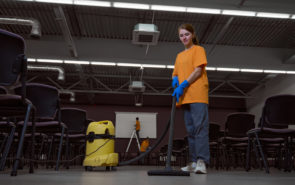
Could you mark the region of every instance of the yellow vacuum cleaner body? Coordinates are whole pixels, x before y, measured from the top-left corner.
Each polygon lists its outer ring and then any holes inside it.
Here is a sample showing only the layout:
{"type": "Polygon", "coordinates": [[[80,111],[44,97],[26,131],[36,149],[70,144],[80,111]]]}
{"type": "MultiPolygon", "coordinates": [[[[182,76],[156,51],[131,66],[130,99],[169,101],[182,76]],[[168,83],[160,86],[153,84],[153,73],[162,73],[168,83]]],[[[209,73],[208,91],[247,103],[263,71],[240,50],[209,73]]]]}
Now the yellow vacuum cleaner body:
{"type": "Polygon", "coordinates": [[[113,124],[111,121],[105,120],[106,121],[95,122],[91,122],[88,127],[87,129],[86,138],[86,153],[85,158],[83,164],[83,166],[88,167],[96,167],[103,166],[110,167],[117,166],[118,162],[118,153],[114,153],[114,145],[115,129],[113,124]]]}

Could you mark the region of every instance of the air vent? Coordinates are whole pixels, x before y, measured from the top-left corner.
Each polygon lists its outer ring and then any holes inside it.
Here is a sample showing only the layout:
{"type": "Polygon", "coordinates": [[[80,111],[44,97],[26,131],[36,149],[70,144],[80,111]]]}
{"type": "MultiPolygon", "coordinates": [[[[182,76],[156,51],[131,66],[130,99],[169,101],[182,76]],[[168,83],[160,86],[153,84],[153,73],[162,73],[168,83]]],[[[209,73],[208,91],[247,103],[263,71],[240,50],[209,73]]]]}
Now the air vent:
{"type": "Polygon", "coordinates": [[[130,85],[129,86],[129,91],[132,92],[144,92],[145,90],[145,86],[144,86],[142,81],[132,81],[130,85]]]}
{"type": "Polygon", "coordinates": [[[157,44],[160,32],[156,29],[158,29],[156,25],[152,24],[146,24],[138,23],[140,24],[136,24],[134,29],[133,32],[133,38],[132,42],[133,44],[150,45],[155,45],[157,44]]]}

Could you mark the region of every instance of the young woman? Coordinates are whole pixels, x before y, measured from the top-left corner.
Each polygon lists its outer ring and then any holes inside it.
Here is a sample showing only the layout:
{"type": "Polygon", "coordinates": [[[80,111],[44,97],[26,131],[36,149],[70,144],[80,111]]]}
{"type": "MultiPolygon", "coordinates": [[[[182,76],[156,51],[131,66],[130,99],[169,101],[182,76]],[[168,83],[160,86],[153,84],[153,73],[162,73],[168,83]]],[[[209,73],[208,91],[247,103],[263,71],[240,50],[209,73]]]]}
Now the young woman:
{"type": "Polygon", "coordinates": [[[190,159],[190,163],[185,167],[180,170],[203,174],[207,173],[206,168],[206,164],[209,164],[210,157],[208,135],[208,129],[209,125],[208,120],[208,83],[207,74],[205,68],[207,61],[204,48],[198,45],[198,43],[194,28],[191,24],[182,24],[178,29],[179,38],[186,49],[178,54],[175,63],[174,70],[172,76],[172,85],[175,89],[173,93],[177,100],[177,106],[181,106],[184,111],[184,119],[186,128],[188,135],[188,139],[190,159]]]}

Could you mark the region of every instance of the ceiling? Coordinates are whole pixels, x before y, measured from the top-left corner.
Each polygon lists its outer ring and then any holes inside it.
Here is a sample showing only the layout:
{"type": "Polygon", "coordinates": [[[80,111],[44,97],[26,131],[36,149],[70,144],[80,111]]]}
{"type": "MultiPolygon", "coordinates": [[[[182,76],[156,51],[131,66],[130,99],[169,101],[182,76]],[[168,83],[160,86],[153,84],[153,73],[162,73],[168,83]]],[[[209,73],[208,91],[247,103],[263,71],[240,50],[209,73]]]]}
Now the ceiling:
{"type": "MultiPolygon", "coordinates": [[[[180,24],[184,22],[192,23],[195,27],[201,44],[233,46],[242,46],[272,48],[284,48],[291,49],[295,47],[295,21],[290,19],[279,19],[248,17],[234,17],[221,15],[151,11],[83,6],[62,5],[31,2],[7,1],[0,1],[0,17],[9,17],[32,18],[36,19],[40,22],[42,31],[42,36],[59,36],[63,38],[64,34],[57,20],[54,10],[57,6],[62,7],[70,33],[70,37],[85,38],[94,38],[128,40],[132,40],[132,31],[136,23],[153,23],[157,25],[161,33],[158,41],[164,43],[173,42],[179,42],[175,31],[180,24]]],[[[143,96],[156,96],[163,97],[171,94],[172,90],[170,86],[172,69],[161,69],[147,68],[141,69],[132,67],[72,65],[68,64],[53,64],[62,68],[65,73],[65,80],[61,81],[57,80],[57,72],[35,71],[30,71],[28,79],[29,82],[37,82],[50,84],[55,86],[63,92],[74,92],[76,95],[76,103],[98,103],[102,101],[100,98],[102,94],[109,94],[110,99],[115,96],[124,95],[132,97],[132,102],[134,95],[128,91],[130,81],[137,80],[142,80],[146,88],[143,96]]],[[[262,86],[268,80],[276,76],[272,74],[257,73],[224,72],[208,71],[208,75],[210,86],[210,97],[235,98],[242,99],[251,97],[250,92],[262,86]]],[[[0,28],[22,35],[27,40],[32,39],[29,37],[31,30],[30,26],[16,25],[0,24],[0,28]]],[[[34,66],[43,66],[40,64],[34,66]]]]}

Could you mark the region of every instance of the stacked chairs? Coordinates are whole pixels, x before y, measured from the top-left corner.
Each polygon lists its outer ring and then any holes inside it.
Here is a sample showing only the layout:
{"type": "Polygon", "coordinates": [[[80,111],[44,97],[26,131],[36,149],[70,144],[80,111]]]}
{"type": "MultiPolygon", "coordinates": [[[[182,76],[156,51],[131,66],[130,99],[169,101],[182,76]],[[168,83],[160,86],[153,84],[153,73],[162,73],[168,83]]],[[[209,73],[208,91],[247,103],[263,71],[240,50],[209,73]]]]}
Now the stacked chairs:
{"type": "MultiPolygon", "coordinates": [[[[62,151],[63,141],[64,136],[68,136],[67,130],[67,126],[61,122],[61,117],[59,101],[59,93],[56,87],[43,84],[31,83],[26,85],[26,95],[35,108],[35,118],[32,122],[28,122],[28,128],[34,138],[36,132],[45,134],[50,137],[50,143],[47,156],[46,157],[47,161],[52,159],[56,164],[55,170],[59,170],[59,165],[62,151]],[[60,133],[59,144],[57,150],[57,158],[53,158],[52,155],[56,150],[52,150],[55,141],[55,137],[54,137],[56,133],[60,133]],[[53,119],[57,116],[57,120],[53,119]]],[[[21,94],[22,92],[21,87],[17,87],[14,89],[16,94],[21,94]]],[[[24,127],[24,122],[18,122],[18,127],[24,127]]],[[[32,152],[34,152],[35,143],[32,141],[32,152]]],[[[33,153],[32,160],[35,160],[35,155],[33,153]]]]}
{"type": "MultiPolygon", "coordinates": [[[[27,62],[26,58],[24,54],[25,48],[25,43],[23,38],[18,35],[12,33],[4,30],[0,29],[0,86],[12,86],[20,81],[20,95],[2,94],[0,96],[0,117],[5,118],[10,122],[15,120],[20,119],[24,120],[22,129],[19,136],[18,145],[11,175],[16,177],[19,162],[22,152],[24,139],[28,121],[31,116],[34,121],[34,108],[32,104],[26,97],[26,84],[27,62]]],[[[4,170],[7,155],[8,155],[13,138],[14,134],[10,133],[10,136],[6,142],[4,150],[1,157],[0,170],[4,170]]],[[[33,163],[30,163],[30,173],[33,173],[33,163]]],[[[34,137],[32,137],[32,142],[34,142],[34,137]]]]}
{"type": "Polygon", "coordinates": [[[240,165],[246,167],[246,152],[248,144],[248,139],[247,132],[255,127],[255,123],[254,122],[255,116],[251,114],[242,112],[236,112],[238,113],[233,113],[228,115],[227,118],[225,125],[225,129],[224,136],[222,139],[223,147],[225,156],[226,168],[227,169],[231,168],[229,167],[231,166],[236,167],[240,165]],[[242,164],[238,164],[241,160],[242,164]]]}
{"type": "Polygon", "coordinates": [[[276,95],[268,98],[265,102],[262,113],[261,120],[260,128],[252,129],[248,132],[249,140],[247,154],[247,170],[250,170],[250,163],[251,165],[250,156],[250,152],[251,148],[258,149],[257,154],[257,160],[262,160],[265,168],[266,173],[269,173],[269,165],[267,159],[266,153],[268,150],[267,145],[263,145],[262,141],[268,141],[268,143],[272,142],[276,144],[280,143],[280,140],[283,139],[284,143],[278,147],[281,151],[279,151],[277,155],[284,154],[280,158],[284,163],[284,167],[285,171],[291,171],[293,167],[294,161],[293,150],[293,139],[295,135],[295,130],[287,127],[295,124],[295,95],[276,95]]]}

